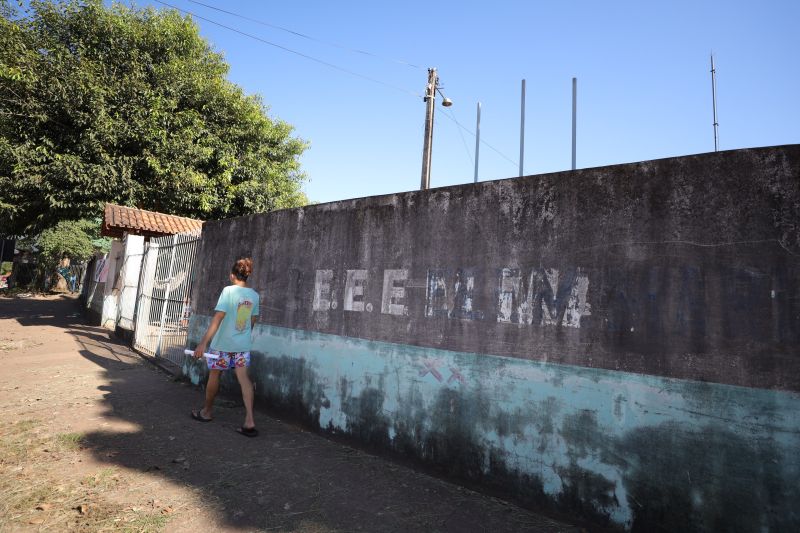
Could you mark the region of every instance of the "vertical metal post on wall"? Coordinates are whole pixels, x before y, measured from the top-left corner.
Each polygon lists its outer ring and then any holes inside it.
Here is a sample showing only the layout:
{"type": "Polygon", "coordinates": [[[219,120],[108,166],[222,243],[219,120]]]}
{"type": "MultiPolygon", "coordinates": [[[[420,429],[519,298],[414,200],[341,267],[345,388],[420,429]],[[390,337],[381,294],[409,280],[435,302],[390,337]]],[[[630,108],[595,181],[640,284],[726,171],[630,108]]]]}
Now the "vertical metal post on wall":
{"type": "Polygon", "coordinates": [[[476,135],[475,156],[474,183],[478,183],[479,159],[480,135],[481,104],[479,101],[477,104],[476,135]]]}
{"type": "Polygon", "coordinates": [[[713,119],[714,137],[714,152],[718,151],[718,125],[716,103],[716,91],[715,70],[713,54],[712,52],[711,57],[711,66],[712,90],[713,119]]]}
{"type": "Polygon", "coordinates": [[[572,80],[572,153],[571,166],[572,170],[576,170],[576,128],[577,120],[576,122],[577,106],[577,78],[573,77],[572,80]]]}
{"type": "Polygon", "coordinates": [[[519,168],[519,177],[523,176],[524,147],[525,127],[525,114],[526,92],[526,80],[522,78],[521,87],[521,109],[520,132],[520,145],[519,168]]]}

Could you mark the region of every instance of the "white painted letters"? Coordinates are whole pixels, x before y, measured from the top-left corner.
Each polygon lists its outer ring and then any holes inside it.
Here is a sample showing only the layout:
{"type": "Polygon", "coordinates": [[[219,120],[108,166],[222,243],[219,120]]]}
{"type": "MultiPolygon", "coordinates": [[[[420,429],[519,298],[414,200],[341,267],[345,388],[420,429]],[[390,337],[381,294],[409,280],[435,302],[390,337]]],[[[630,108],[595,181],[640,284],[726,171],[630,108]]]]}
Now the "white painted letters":
{"type": "Polygon", "coordinates": [[[429,269],[427,275],[426,298],[425,315],[426,317],[446,316],[448,312],[447,295],[447,289],[444,271],[439,269],[429,269]]]}
{"type": "Polygon", "coordinates": [[[408,278],[408,270],[400,270],[386,269],[384,273],[381,312],[384,314],[396,315],[400,316],[408,314],[408,309],[406,303],[406,296],[405,283],[408,278]]]}
{"type": "Polygon", "coordinates": [[[519,269],[502,268],[499,283],[500,287],[499,292],[498,311],[497,322],[512,322],[512,318],[514,311],[514,302],[519,296],[521,279],[519,269]]]}
{"type": "Polygon", "coordinates": [[[575,282],[573,283],[563,320],[562,325],[570,327],[580,328],[580,317],[591,315],[591,305],[586,301],[589,283],[588,276],[582,272],[582,269],[578,269],[578,273],[575,282]]]}
{"type": "Polygon", "coordinates": [[[333,278],[333,270],[316,270],[315,281],[315,286],[313,304],[313,311],[327,311],[331,308],[331,304],[333,299],[330,285],[333,278]]]}
{"type": "Polygon", "coordinates": [[[557,293],[559,285],[559,269],[545,269],[543,277],[547,284],[542,286],[541,295],[541,308],[542,312],[541,325],[558,325],[557,293]]]}
{"type": "Polygon", "coordinates": [[[346,270],[346,280],[344,296],[344,301],[343,310],[348,311],[362,312],[365,310],[364,291],[367,279],[367,270],[346,270]]]}
{"type": "Polygon", "coordinates": [[[581,317],[591,315],[590,306],[586,300],[589,285],[588,276],[579,268],[565,276],[557,269],[533,269],[525,283],[519,269],[505,268],[500,270],[497,309],[497,322],[530,325],[536,323],[543,326],[560,326],[579,328],[581,317]]]}
{"type": "MultiPolygon", "coordinates": [[[[589,281],[587,273],[581,268],[570,268],[563,271],[553,268],[532,268],[526,277],[521,269],[508,267],[498,270],[497,287],[496,322],[502,323],[580,328],[582,318],[591,315],[591,307],[587,300],[589,281]]],[[[485,320],[484,312],[475,310],[475,298],[482,294],[480,270],[469,268],[451,269],[428,269],[427,274],[424,316],[468,320],[485,320]]],[[[313,304],[313,311],[336,310],[341,303],[343,311],[359,312],[372,311],[374,305],[366,301],[368,269],[345,270],[343,301],[337,301],[333,270],[316,270],[313,304]]],[[[409,269],[386,269],[383,274],[381,315],[409,316],[408,289],[423,285],[411,285],[409,269]]]]}

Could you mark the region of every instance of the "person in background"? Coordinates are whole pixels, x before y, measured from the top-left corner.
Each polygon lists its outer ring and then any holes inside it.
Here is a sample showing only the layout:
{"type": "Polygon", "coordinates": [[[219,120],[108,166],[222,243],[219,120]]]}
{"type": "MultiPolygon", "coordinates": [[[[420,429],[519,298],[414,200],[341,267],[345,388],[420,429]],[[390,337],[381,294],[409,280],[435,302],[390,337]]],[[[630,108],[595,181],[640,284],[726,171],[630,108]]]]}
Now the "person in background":
{"type": "Polygon", "coordinates": [[[247,285],[247,280],[252,272],[253,263],[251,258],[241,258],[234,263],[229,278],[231,283],[222,290],[215,308],[215,314],[205,334],[194,351],[194,357],[198,359],[203,357],[210,342],[210,353],[219,357],[206,359],[209,372],[204,405],[202,409],[192,410],[192,418],[202,422],[211,422],[214,401],[219,389],[220,376],[223,370],[233,369],[240,385],[246,412],[244,423],[237,431],[244,436],[253,437],[258,436],[253,417],[254,388],[247,372],[250,362],[251,338],[252,328],[259,313],[259,294],[247,285]]]}

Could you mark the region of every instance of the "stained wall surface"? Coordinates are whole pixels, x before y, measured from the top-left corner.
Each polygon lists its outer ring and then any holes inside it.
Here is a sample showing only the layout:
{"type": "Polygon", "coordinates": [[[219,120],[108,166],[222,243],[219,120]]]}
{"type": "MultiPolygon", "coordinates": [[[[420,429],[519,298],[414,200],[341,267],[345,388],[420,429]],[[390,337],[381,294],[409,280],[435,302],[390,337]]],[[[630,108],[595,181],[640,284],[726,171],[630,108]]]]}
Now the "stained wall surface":
{"type": "MultiPolygon", "coordinates": [[[[205,224],[198,260],[191,341],[201,337],[234,258],[249,254],[256,262],[251,284],[262,295],[262,312],[254,336],[253,373],[262,397],[321,431],[347,435],[377,449],[397,453],[537,506],[554,508],[624,529],[779,531],[800,526],[800,409],[800,145],[699,155],[352,200],[205,224]]],[[[185,371],[196,380],[203,378],[199,368],[187,362],[185,371]]]]}

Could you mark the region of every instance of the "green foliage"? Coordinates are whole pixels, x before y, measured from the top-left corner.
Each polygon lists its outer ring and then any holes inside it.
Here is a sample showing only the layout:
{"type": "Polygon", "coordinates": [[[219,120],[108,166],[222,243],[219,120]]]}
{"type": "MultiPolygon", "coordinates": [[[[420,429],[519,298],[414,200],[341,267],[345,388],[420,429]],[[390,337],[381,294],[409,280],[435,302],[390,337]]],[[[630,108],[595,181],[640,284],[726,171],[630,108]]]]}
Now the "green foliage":
{"type": "Polygon", "coordinates": [[[34,234],[61,221],[100,217],[105,201],[201,219],[215,219],[302,205],[308,201],[300,187],[305,178],[297,161],[307,144],[291,135],[292,126],[270,117],[259,96],[246,96],[239,87],[227,80],[228,64],[199,34],[197,25],[175,12],[114,5],[106,7],[101,0],[32,1],[23,15],[16,14],[6,0],[0,0],[0,227],[5,234],[34,234]]]}
{"type": "Polygon", "coordinates": [[[18,248],[27,250],[34,253],[36,258],[36,267],[29,288],[47,289],[48,282],[58,266],[62,257],[69,257],[72,264],[86,261],[96,252],[107,253],[110,249],[111,240],[100,236],[101,220],[83,220],[74,221],[60,221],[55,226],[45,229],[34,239],[21,239],[18,243],[18,248]]]}
{"type": "Polygon", "coordinates": [[[40,253],[40,262],[49,267],[54,267],[63,256],[68,256],[72,262],[81,262],[89,259],[97,249],[96,244],[104,245],[97,234],[99,226],[97,221],[82,220],[78,221],[60,221],[54,227],[46,229],[41,233],[36,241],[36,246],[40,253]]]}
{"type": "Polygon", "coordinates": [[[11,261],[7,261],[0,263],[0,276],[5,275],[7,275],[11,273],[13,264],[11,261]]]}

